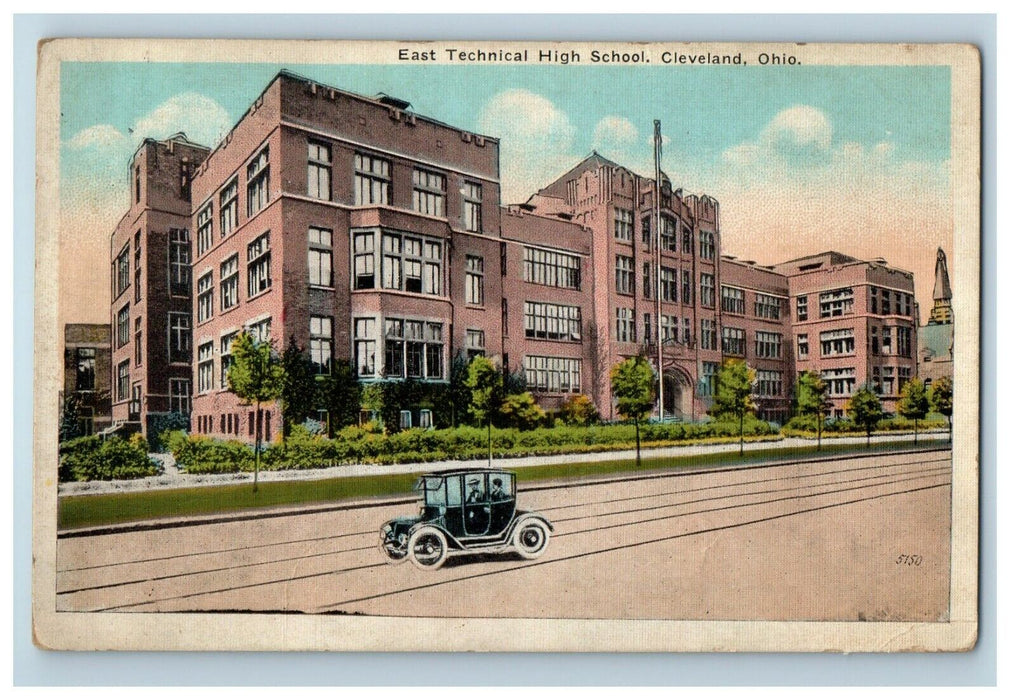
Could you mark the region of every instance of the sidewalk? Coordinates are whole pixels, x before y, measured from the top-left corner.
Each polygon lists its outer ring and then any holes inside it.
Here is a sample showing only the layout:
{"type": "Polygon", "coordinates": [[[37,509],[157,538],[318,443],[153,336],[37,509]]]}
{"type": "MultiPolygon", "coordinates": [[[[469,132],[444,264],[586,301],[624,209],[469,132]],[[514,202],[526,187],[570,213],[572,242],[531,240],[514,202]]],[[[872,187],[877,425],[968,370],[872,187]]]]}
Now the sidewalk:
{"type": "MultiPolygon", "coordinates": [[[[140,479],[103,482],[77,482],[61,483],[58,488],[59,496],[74,495],[119,493],[252,482],[254,473],[249,472],[230,474],[189,474],[179,471],[170,455],[150,455],[164,465],[164,473],[157,476],[140,479]]],[[[315,480],[343,477],[430,472],[446,469],[487,468],[487,459],[474,459],[386,465],[362,464],[300,470],[260,471],[259,482],[315,480]]],[[[552,462],[562,464],[605,461],[635,458],[635,449],[604,452],[579,453],[495,459],[494,467],[509,469],[523,469],[552,462]]],[[[683,457],[739,451],[738,443],[711,445],[691,445],[642,449],[643,458],[683,457]]],[[[762,450],[816,446],[816,440],[801,438],[784,438],[757,442],[746,442],[744,448],[746,453],[762,450]]],[[[914,439],[913,434],[874,435],[871,443],[911,443],[914,439]]],[[[865,444],[866,437],[824,437],[823,444],[865,444]]],[[[919,433],[918,440],[919,447],[932,442],[941,442],[948,431],[919,433]]]]}

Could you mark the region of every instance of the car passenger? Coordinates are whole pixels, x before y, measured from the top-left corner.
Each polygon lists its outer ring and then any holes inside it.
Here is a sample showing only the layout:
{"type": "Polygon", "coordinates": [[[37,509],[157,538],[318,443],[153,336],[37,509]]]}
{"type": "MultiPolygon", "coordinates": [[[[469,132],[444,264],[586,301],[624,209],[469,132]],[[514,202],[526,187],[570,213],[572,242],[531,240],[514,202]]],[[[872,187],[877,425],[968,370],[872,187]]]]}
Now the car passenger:
{"type": "Polygon", "coordinates": [[[467,503],[478,503],[484,501],[484,496],[480,488],[480,480],[476,478],[468,480],[468,484],[470,491],[467,497],[467,503]]]}
{"type": "Polygon", "coordinates": [[[508,497],[502,486],[502,480],[499,478],[494,478],[492,482],[493,486],[490,495],[490,499],[493,501],[506,499],[508,497]]]}

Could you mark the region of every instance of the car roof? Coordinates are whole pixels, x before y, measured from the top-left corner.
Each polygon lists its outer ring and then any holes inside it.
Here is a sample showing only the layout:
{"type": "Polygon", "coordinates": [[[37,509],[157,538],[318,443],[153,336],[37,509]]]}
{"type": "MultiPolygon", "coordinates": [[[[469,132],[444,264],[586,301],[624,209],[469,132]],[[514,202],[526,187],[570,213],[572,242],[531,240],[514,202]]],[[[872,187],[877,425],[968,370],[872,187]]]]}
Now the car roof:
{"type": "Polygon", "coordinates": [[[507,475],[514,476],[513,472],[502,470],[486,468],[471,469],[461,468],[454,468],[456,469],[440,470],[420,475],[423,477],[444,477],[469,474],[473,475],[478,474],[488,474],[507,475]]]}

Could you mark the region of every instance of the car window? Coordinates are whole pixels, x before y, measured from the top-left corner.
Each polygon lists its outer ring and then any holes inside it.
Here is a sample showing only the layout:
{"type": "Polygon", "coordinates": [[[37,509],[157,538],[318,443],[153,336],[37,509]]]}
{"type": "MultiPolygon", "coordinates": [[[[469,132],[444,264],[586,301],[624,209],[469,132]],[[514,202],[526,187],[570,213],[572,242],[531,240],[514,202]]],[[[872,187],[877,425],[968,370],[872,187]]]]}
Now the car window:
{"type": "Polygon", "coordinates": [[[504,473],[496,473],[489,475],[489,492],[491,501],[498,501],[511,499],[514,494],[514,480],[512,474],[504,473]]]}
{"type": "Polygon", "coordinates": [[[487,474],[479,473],[469,474],[465,475],[466,491],[465,502],[470,503],[483,502],[487,500],[486,479],[487,474]]]}
{"type": "Polygon", "coordinates": [[[445,505],[445,491],[443,481],[439,476],[421,479],[424,489],[424,499],[426,504],[438,506],[445,505]]]}
{"type": "Polygon", "coordinates": [[[453,507],[462,505],[462,486],[461,477],[457,476],[451,476],[446,479],[447,488],[448,506],[453,507]]]}

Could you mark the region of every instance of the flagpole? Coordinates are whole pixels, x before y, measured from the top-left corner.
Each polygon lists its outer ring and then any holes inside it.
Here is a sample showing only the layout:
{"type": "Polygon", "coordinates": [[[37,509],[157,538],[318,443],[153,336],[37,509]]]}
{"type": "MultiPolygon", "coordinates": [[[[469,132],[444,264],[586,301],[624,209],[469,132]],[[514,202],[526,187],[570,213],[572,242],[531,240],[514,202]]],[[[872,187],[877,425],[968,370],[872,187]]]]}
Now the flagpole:
{"type": "Polygon", "coordinates": [[[663,422],[664,416],[663,337],[663,323],[661,302],[662,292],[662,263],[661,230],[662,226],[661,209],[661,189],[662,185],[661,166],[661,139],[660,120],[654,120],[654,150],[655,172],[654,207],[656,234],[656,275],[657,285],[655,305],[657,324],[657,343],[658,419],[663,422]]]}

